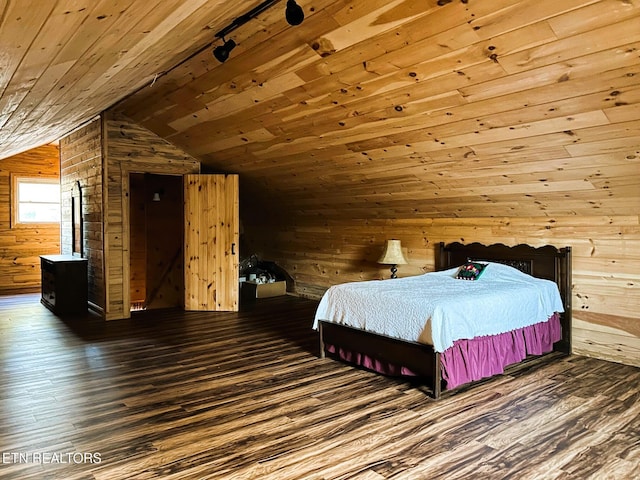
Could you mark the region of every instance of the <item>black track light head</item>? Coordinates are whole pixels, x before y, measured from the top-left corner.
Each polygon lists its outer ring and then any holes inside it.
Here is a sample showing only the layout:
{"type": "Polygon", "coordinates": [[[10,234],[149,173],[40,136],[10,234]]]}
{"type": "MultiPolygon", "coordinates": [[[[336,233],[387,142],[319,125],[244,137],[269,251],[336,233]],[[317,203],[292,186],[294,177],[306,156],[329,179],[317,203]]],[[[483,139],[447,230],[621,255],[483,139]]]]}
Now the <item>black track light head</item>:
{"type": "MultiPolygon", "coordinates": [[[[232,40],[225,41],[225,36],[229,34],[237,28],[243,25],[279,1],[280,0],[263,0],[261,3],[248,12],[236,18],[228,25],[216,33],[215,37],[222,40],[223,44],[214,48],[213,55],[219,62],[224,63],[229,57],[231,51],[236,47],[236,43],[232,40]]],[[[290,25],[295,26],[302,23],[305,15],[303,9],[297,4],[295,0],[287,0],[285,14],[286,20],[290,25]]]]}
{"type": "Polygon", "coordinates": [[[223,42],[224,44],[216,47],[213,51],[213,55],[219,62],[224,63],[228,58],[231,51],[236,45],[235,41],[231,39],[223,42]]]}
{"type": "Polygon", "coordinates": [[[285,16],[287,21],[290,25],[294,26],[298,25],[302,23],[304,19],[304,12],[302,8],[297,4],[295,0],[288,0],[286,7],[285,16]]]}

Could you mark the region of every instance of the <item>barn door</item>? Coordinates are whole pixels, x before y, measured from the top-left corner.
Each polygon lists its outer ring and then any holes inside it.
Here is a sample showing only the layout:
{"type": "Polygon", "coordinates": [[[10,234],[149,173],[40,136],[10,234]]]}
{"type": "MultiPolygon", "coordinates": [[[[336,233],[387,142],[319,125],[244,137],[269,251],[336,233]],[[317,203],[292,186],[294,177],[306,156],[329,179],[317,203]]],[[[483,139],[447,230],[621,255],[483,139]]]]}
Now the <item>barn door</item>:
{"type": "Polygon", "coordinates": [[[239,233],[239,183],[237,175],[194,175],[185,175],[184,184],[185,217],[184,254],[185,282],[185,310],[238,311],[239,283],[238,241],[239,233]]]}

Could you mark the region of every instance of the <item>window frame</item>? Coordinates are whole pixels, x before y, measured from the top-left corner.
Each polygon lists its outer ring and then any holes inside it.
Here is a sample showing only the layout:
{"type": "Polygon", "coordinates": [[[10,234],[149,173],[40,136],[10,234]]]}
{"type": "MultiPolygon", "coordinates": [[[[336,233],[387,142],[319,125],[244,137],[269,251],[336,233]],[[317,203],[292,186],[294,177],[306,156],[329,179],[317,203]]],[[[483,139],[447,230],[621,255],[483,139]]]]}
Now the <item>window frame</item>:
{"type": "Polygon", "coordinates": [[[40,176],[36,177],[27,175],[12,175],[11,204],[11,228],[31,228],[35,227],[61,225],[62,221],[62,188],[59,177],[45,176],[40,176]],[[19,220],[19,208],[20,204],[19,197],[19,189],[21,183],[44,184],[57,184],[60,188],[60,193],[57,204],[60,210],[60,219],[56,221],[48,221],[44,222],[40,221],[26,222],[19,220]]]}

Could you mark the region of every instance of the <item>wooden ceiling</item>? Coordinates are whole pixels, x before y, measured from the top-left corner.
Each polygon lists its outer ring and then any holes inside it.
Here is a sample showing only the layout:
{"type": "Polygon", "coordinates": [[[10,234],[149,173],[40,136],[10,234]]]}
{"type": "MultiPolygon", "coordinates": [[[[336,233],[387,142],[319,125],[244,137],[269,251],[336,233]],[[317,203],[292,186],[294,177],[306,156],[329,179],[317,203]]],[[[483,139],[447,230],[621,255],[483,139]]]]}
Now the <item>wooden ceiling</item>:
{"type": "Polygon", "coordinates": [[[140,88],[151,83],[154,79],[213,41],[219,28],[261,1],[230,2],[223,0],[1,0],[0,5],[0,159],[54,141],[140,88]]]}
{"type": "Polygon", "coordinates": [[[241,173],[242,200],[291,216],[353,218],[602,215],[620,215],[640,211],[640,0],[299,0],[307,18],[296,28],[285,23],[283,1],[229,35],[238,45],[224,64],[217,62],[208,47],[198,53],[228,21],[260,2],[152,1],[56,2],[52,12],[40,12],[39,2],[14,1],[5,8],[1,36],[8,43],[7,25],[19,30],[18,15],[35,27],[31,45],[10,86],[14,94],[2,96],[2,147],[4,154],[51,139],[138,89],[115,108],[191,154],[215,171],[241,173]],[[47,53],[47,67],[40,51],[58,43],[66,46],[47,53]]]}

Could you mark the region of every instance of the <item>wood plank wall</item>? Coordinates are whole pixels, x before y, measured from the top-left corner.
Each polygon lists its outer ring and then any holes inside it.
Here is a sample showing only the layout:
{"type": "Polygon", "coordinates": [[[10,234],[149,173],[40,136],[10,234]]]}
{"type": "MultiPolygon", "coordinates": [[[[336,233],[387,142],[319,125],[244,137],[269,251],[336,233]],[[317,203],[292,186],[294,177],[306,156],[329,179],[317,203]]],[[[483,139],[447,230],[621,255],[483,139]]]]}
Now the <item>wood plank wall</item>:
{"type": "Polygon", "coordinates": [[[71,190],[76,182],[80,183],[82,195],[83,241],[83,256],[88,259],[88,301],[97,312],[103,311],[105,304],[104,245],[103,238],[103,211],[102,144],[101,121],[97,118],[86,125],[76,130],[60,140],[60,160],[62,203],[61,252],[67,254],[72,254],[71,190]]]}
{"type": "Polygon", "coordinates": [[[60,178],[58,146],[48,145],[0,160],[0,295],[36,291],[40,290],[40,255],[60,253],[60,226],[55,224],[31,226],[11,224],[12,197],[12,183],[14,176],[60,178]]]}
{"type": "Polygon", "coordinates": [[[144,128],[137,125],[122,115],[107,111],[103,115],[104,140],[105,148],[104,175],[107,183],[105,230],[106,301],[105,319],[129,318],[130,314],[129,225],[129,207],[128,202],[130,173],[151,173],[169,175],[182,175],[188,173],[200,173],[200,163],[171,144],[144,128]]]}
{"type": "Polygon", "coordinates": [[[335,220],[321,222],[299,221],[295,224],[269,225],[244,222],[244,239],[250,251],[244,253],[258,253],[261,258],[274,261],[284,268],[295,279],[295,292],[316,299],[331,285],[348,281],[389,278],[389,269],[376,263],[386,238],[399,238],[407,251],[409,265],[399,266],[398,276],[414,275],[434,270],[435,250],[438,242],[469,242],[542,245],[573,246],[573,337],[574,353],[640,366],[640,220],[636,211],[626,216],[578,217],[504,217],[335,220]]]}

